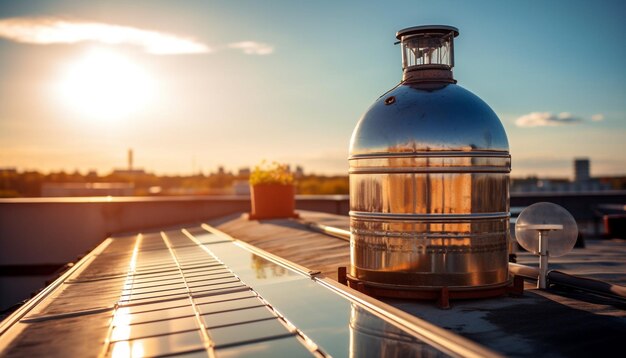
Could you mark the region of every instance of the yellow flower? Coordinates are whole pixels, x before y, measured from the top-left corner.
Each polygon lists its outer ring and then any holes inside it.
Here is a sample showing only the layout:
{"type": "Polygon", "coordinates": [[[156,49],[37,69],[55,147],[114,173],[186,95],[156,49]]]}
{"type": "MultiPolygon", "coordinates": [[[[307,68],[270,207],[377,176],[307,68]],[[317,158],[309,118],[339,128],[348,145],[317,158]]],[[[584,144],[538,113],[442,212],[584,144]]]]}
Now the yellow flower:
{"type": "Polygon", "coordinates": [[[268,164],[264,159],[259,165],[255,166],[253,171],[250,176],[249,182],[251,185],[266,184],[277,184],[288,185],[293,184],[294,180],[293,174],[291,173],[287,164],[283,164],[276,162],[268,164]]]}

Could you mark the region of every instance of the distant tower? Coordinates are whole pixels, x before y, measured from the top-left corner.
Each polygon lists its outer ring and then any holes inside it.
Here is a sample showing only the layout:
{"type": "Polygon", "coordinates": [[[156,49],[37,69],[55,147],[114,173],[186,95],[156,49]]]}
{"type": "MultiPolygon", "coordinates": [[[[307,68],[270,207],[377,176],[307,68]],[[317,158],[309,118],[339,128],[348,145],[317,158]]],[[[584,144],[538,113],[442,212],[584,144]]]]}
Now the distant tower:
{"type": "Polygon", "coordinates": [[[128,170],[131,171],[133,170],[133,151],[132,149],[128,149],[128,170]]]}
{"type": "Polygon", "coordinates": [[[304,177],[304,172],[303,167],[298,165],[296,168],[294,175],[296,178],[300,178],[304,177]]]}
{"type": "Polygon", "coordinates": [[[590,180],[590,160],[587,158],[574,158],[574,168],[575,182],[584,182],[590,180]]]}

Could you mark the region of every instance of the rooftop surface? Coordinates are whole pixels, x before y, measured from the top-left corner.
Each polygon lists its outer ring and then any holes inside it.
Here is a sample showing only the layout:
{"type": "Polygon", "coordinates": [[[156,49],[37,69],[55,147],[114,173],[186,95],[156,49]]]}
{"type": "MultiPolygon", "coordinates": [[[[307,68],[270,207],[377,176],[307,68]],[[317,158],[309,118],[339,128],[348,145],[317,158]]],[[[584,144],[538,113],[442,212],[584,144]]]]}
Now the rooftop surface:
{"type": "MultiPolygon", "coordinates": [[[[612,355],[621,350],[621,340],[626,334],[626,308],[622,302],[575,291],[536,289],[528,282],[523,297],[501,297],[492,299],[453,301],[450,310],[439,309],[434,302],[369,298],[336,282],[337,267],[349,265],[349,241],[310,230],[309,222],[343,229],[348,229],[348,217],[310,212],[301,212],[301,220],[248,221],[245,215],[237,214],[182,228],[170,228],[107,239],[48,288],[0,324],[0,357],[51,354],[61,356],[167,356],[317,356],[446,355],[485,356],[501,354],[512,356],[567,356],[612,355]]],[[[620,284],[626,284],[626,243],[617,241],[587,241],[587,247],[552,261],[554,268],[620,284]]],[[[518,262],[532,264],[537,260],[529,254],[520,254],[518,262]]]]}

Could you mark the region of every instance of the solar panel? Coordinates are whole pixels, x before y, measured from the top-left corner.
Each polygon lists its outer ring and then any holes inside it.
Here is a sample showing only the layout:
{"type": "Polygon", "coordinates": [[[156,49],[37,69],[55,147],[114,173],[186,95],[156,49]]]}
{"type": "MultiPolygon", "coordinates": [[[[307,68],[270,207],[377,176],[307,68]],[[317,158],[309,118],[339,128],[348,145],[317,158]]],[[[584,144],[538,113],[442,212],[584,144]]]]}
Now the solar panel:
{"type": "Polygon", "coordinates": [[[324,283],[323,278],[304,273],[304,268],[292,266],[225,236],[209,232],[201,226],[186,229],[111,238],[91,254],[67,277],[26,314],[17,325],[21,330],[3,351],[33,354],[56,352],[78,355],[127,356],[205,356],[209,353],[218,357],[237,356],[348,356],[358,349],[362,352],[377,351],[370,341],[374,336],[379,349],[412,355],[417,352],[427,352],[431,355],[442,356],[446,354],[416,338],[414,333],[404,331],[350,296],[338,294],[324,283]],[[58,341],[60,336],[75,339],[74,347],[58,341]],[[42,342],[41,333],[44,329],[50,339],[42,342]]]}

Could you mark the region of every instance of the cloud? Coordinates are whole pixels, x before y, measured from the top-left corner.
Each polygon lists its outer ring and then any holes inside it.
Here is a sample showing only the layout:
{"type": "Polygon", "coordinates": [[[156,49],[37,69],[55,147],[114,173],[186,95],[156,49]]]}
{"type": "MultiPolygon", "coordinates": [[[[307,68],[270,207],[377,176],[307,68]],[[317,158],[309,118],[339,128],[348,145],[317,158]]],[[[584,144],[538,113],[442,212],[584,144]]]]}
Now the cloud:
{"type": "Polygon", "coordinates": [[[228,47],[236,49],[242,50],[244,54],[253,55],[268,55],[274,52],[274,48],[270,45],[266,44],[252,41],[243,41],[229,44],[228,47]]]}
{"type": "Polygon", "coordinates": [[[603,118],[605,118],[603,114],[595,114],[591,116],[591,120],[594,121],[601,121],[605,119],[603,118]]]}
{"type": "Polygon", "coordinates": [[[208,53],[212,50],[206,45],[193,39],[166,33],[141,29],[132,27],[95,22],[68,20],[56,18],[11,18],[0,20],[0,36],[16,42],[35,44],[71,44],[88,41],[98,42],[111,45],[123,44],[137,46],[141,48],[148,53],[160,55],[208,53]]]}
{"type": "Polygon", "coordinates": [[[517,118],[515,122],[517,126],[522,127],[552,126],[572,124],[576,124],[582,122],[582,118],[573,115],[567,112],[563,112],[559,114],[553,114],[549,112],[533,112],[517,118]]]}

